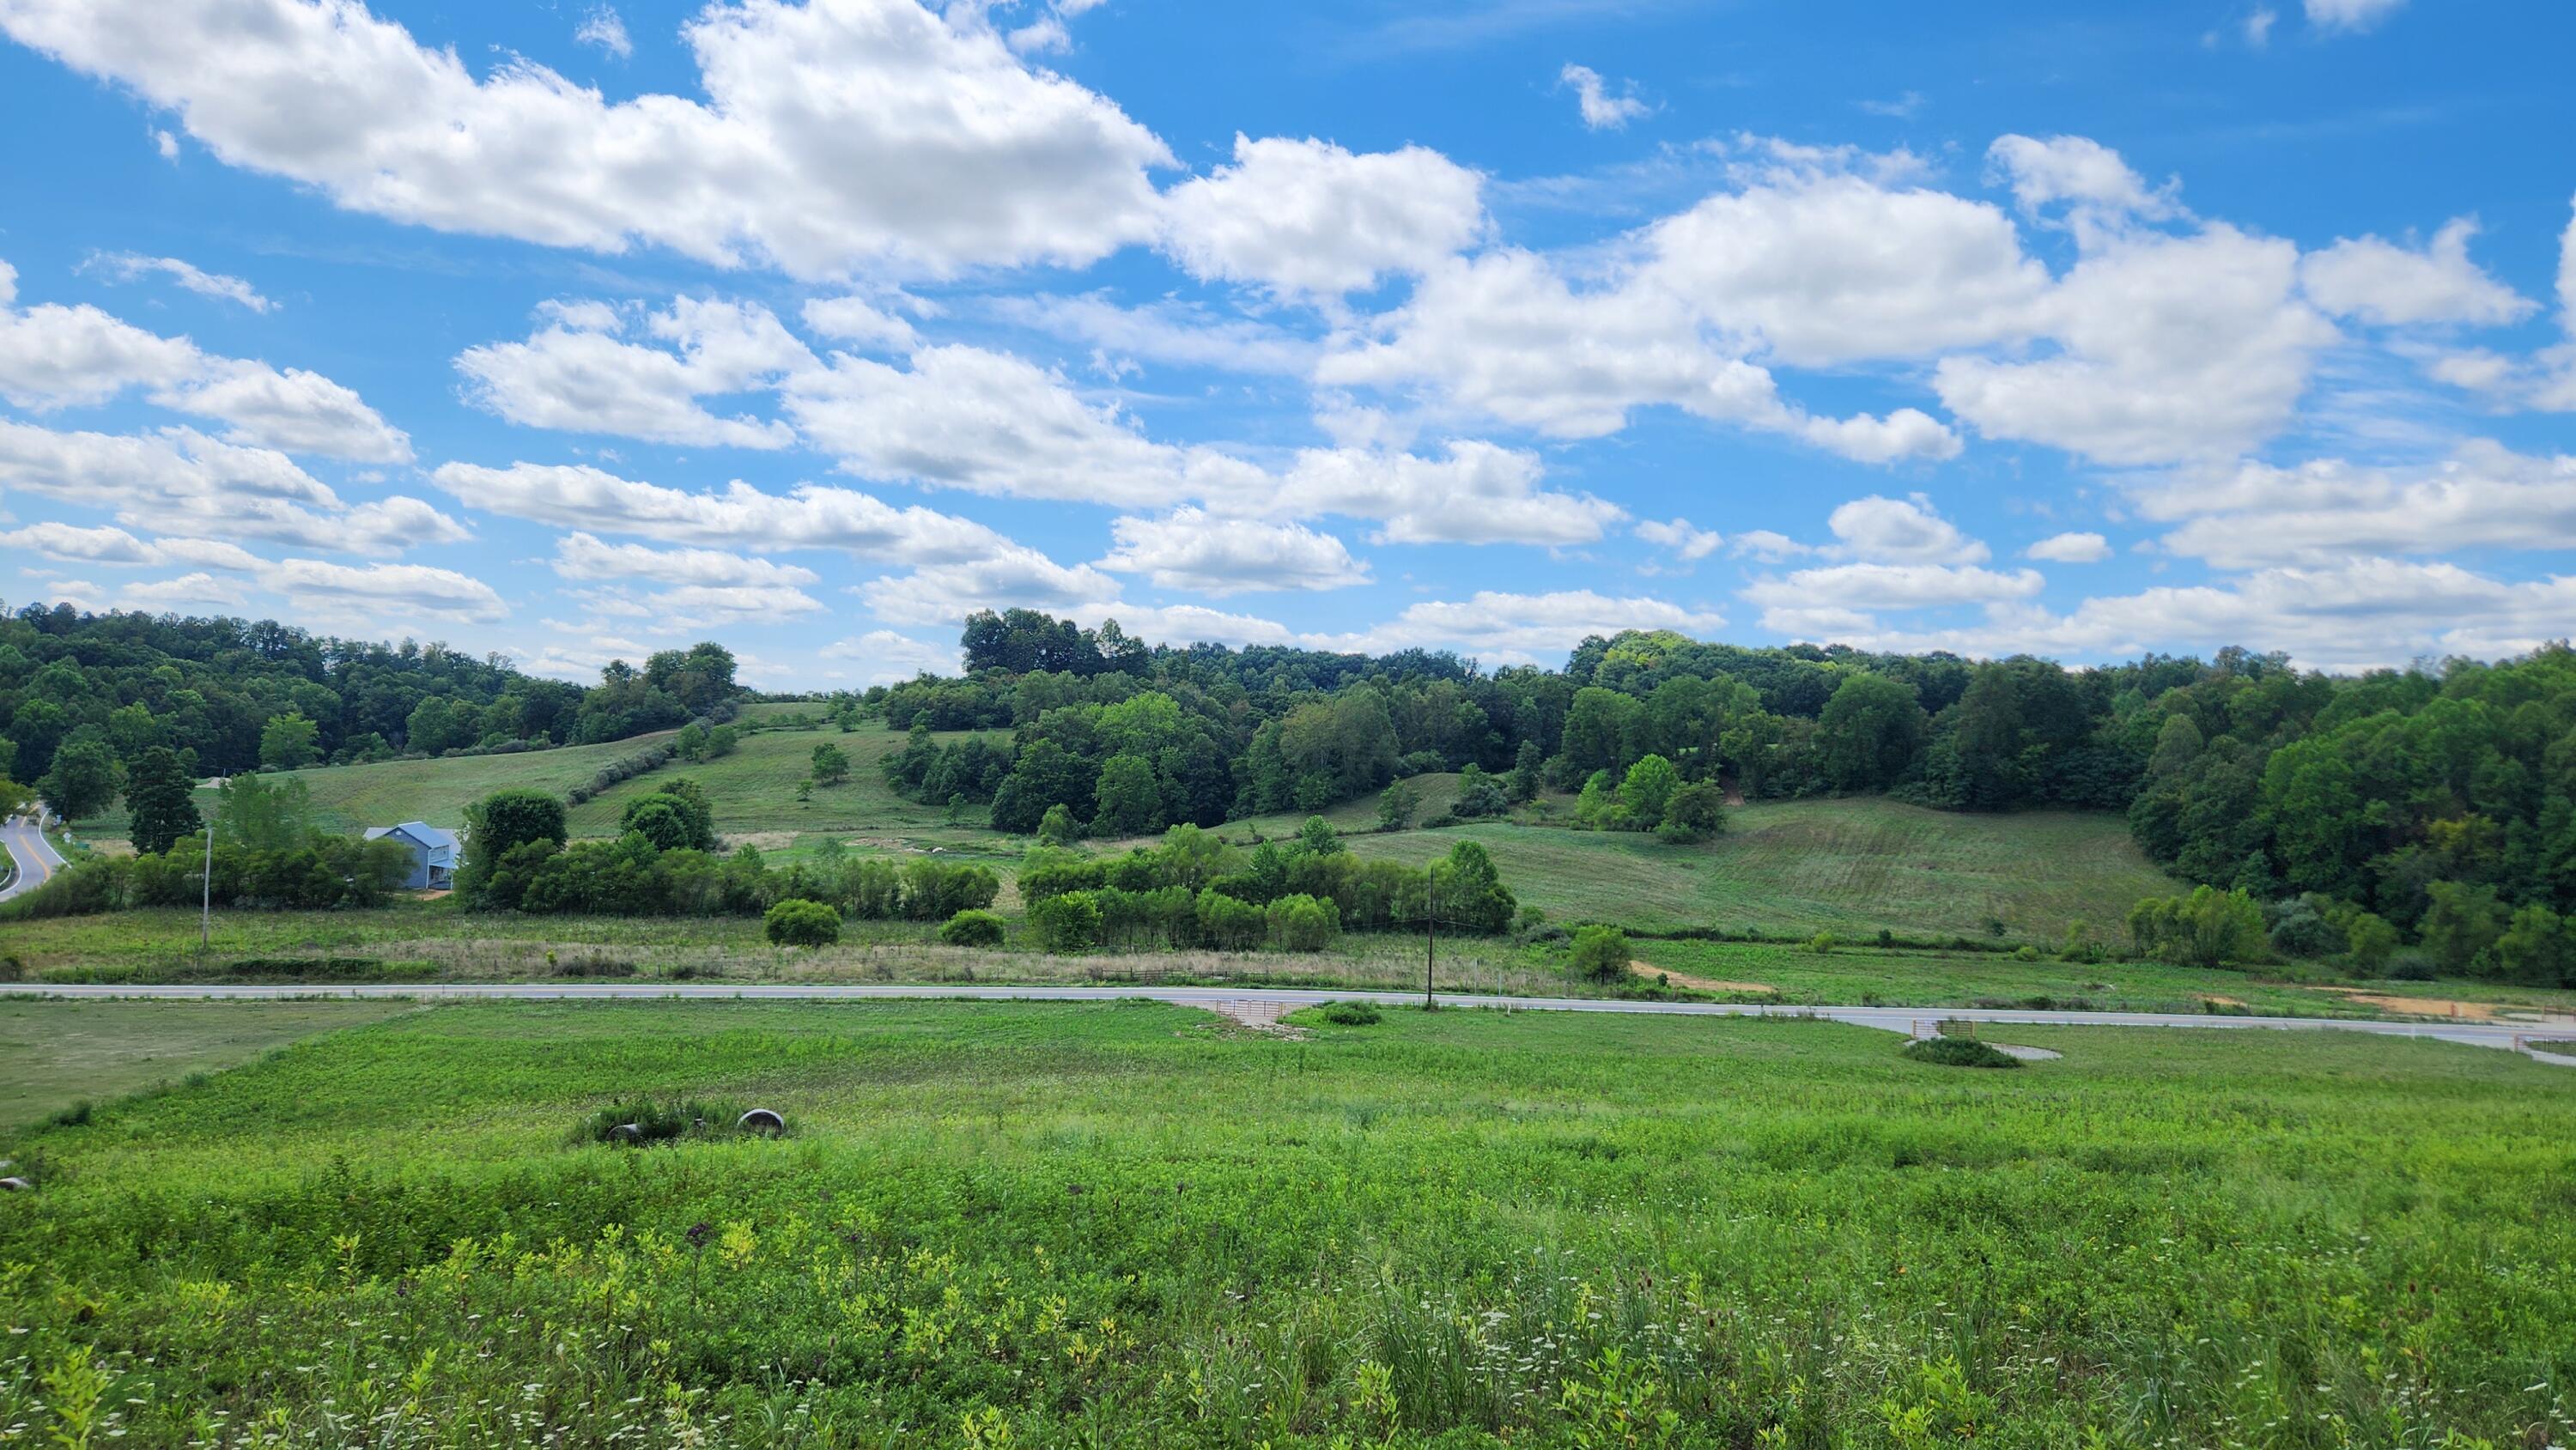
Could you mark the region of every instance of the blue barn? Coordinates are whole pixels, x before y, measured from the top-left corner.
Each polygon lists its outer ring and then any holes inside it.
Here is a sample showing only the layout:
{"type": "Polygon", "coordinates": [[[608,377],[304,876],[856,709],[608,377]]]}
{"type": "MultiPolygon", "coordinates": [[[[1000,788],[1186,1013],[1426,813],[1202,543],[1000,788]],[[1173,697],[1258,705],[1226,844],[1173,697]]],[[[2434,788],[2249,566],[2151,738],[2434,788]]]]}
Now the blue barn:
{"type": "Polygon", "coordinates": [[[458,842],[454,833],[416,821],[389,827],[370,827],[364,833],[367,840],[392,839],[406,847],[411,855],[411,866],[403,885],[407,889],[445,890],[451,887],[458,842]]]}

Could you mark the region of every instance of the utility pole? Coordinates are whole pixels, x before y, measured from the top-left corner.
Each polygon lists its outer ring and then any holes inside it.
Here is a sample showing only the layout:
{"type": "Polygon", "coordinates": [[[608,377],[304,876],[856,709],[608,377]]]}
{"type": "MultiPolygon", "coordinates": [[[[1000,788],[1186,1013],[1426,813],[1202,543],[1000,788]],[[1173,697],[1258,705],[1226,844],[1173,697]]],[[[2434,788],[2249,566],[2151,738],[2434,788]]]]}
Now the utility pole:
{"type": "Polygon", "coordinates": [[[1433,971],[1436,955],[1436,931],[1438,911],[1436,877],[1437,861],[1426,874],[1426,943],[1425,1002],[1426,1010],[1436,1009],[1433,993],[1433,971]]]}
{"type": "MultiPolygon", "coordinates": [[[[214,949],[214,815],[206,816],[206,869],[203,876],[198,876],[198,916],[196,920],[196,960],[201,967],[206,963],[206,953],[214,949]]],[[[216,801],[222,801],[222,778],[216,781],[216,801]]]]}

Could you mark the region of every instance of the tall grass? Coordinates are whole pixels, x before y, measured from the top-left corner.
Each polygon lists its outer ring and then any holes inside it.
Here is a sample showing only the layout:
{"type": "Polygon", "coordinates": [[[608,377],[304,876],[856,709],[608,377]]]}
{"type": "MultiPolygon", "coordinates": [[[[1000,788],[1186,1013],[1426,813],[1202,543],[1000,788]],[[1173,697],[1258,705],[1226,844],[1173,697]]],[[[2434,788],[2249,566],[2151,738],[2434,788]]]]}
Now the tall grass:
{"type": "Polygon", "coordinates": [[[2565,1443],[2576,1354],[2576,1077],[2502,1053],[2428,1043],[2040,1028],[2018,1031],[2068,1055],[2041,1071],[1945,1074],[1902,1063],[1887,1035],[1825,1024],[1404,1012],[1290,1041],[1222,1032],[1183,1009],[1134,1003],[1067,1006],[664,1004],[444,1007],[298,1046],[194,1090],[103,1106],[85,1128],[23,1131],[6,1156],[42,1152],[46,1180],[0,1212],[0,1299],[14,1333],[0,1359],[0,1425],[61,1428],[46,1378],[79,1361],[104,1376],[95,1444],[1057,1445],[2319,1446],[2565,1443]],[[696,1097],[778,1105],[800,1130],[783,1143],[690,1139],[636,1154],[566,1144],[564,1127],[604,1102],[696,1097]]]}

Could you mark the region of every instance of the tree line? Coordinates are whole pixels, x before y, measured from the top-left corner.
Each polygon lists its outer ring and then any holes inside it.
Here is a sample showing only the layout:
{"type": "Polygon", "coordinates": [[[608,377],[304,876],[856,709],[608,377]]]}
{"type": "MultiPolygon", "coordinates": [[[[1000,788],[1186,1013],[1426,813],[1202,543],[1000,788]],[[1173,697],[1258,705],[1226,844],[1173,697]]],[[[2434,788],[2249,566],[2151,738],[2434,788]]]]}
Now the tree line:
{"type": "Polygon", "coordinates": [[[591,688],[523,674],[501,655],[470,656],[436,643],[360,641],[317,635],[273,621],[84,612],[58,603],[0,616],[0,782],[23,782],[65,819],[92,816],[127,792],[148,753],[164,749],[191,778],[448,753],[491,753],[606,741],[679,726],[738,696],[734,657],[713,642],[651,655],[640,668],[615,660],[591,688]]]}

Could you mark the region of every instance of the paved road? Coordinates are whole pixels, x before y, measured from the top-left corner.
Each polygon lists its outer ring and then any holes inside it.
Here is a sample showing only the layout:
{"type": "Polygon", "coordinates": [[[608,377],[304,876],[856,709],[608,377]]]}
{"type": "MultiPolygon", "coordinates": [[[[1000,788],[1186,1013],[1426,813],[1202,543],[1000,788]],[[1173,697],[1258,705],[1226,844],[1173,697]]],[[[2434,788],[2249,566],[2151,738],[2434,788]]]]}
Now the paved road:
{"type": "MultiPolygon", "coordinates": [[[[897,999],[1092,1001],[1142,998],[1195,1007],[1259,1002],[1302,1006],[1337,1000],[1364,1000],[1398,1006],[1419,1000],[1419,994],[1256,987],[885,984],[744,985],[631,983],[450,983],[407,985],[0,985],[0,995],[114,998],[261,999],[325,996],[471,1000],[732,999],[837,1002],[897,999]]],[[[1964,1020],[1997,1025],[2132,1026],[2208,1029],[2344,1030],[2382,1036],[2419,1037],[2513,1050],[2524,1037],[2566,1035],[2507,1024],[2452,1021],[2409,1022],[2350,1019],[2215,1016],[2210,1015],[1840,1006],[1805,1007],[1442,994],[1440,1002],[1449,1007],[1658,1015],[1817,1017],[1905,1034],[1928,1033],[1939,1020],[1964,1020]]]]}
{"type": "Polygon", "coordinates": [[[0,889],[0,901],[39,887],[66,863],[29,817],[13,817],[0,824],[0,845],[4,845],[17,864],[17,873],[8,886],[0,889]]]}

